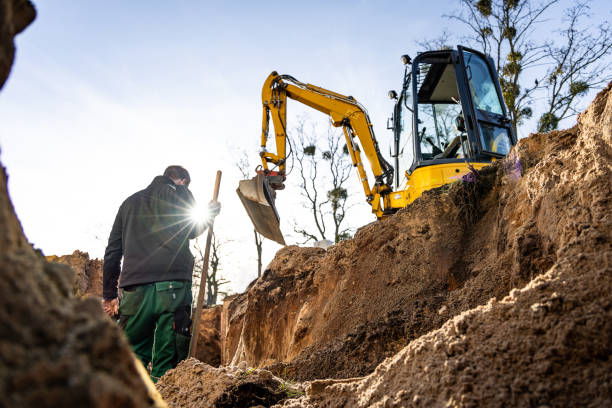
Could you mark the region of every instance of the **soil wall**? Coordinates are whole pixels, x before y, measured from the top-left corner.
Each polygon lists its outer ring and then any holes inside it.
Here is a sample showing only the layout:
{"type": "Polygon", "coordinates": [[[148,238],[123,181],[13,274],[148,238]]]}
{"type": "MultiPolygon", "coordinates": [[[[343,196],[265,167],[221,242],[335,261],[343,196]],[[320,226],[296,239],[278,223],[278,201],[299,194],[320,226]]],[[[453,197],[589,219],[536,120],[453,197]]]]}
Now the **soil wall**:
{"type": "Polygon", "coordinates": [[[307,396],[284,402],[283,407],[422,407],[475,406],[567,407],[571,406],[612,407],[612,200],[612,83],[595,100],[586,112],[579,117],[578,126],[567,132],[535,135],[519,144],[517,151],[526,171],[520,182],[504,191],[513,200],[506,200],[502,215],[519,210],[528,215],[540,237],[546,237],[555,244],[554,263],[522,289],[514,289],[504,298],[492,299],[483,305],[455,316],[438,329],[418,338],[393,357],[385,360],[370,376],[358,379],[314,381],[307,386],[307,396]]]}
{"type": "Polygon", "coordinates": [[[412,205],[383,221],[370,224],[359,230],[354,239],[342,242],[329,249],[286,247],[280,251],[261,277],[246,293],[235,298],[225,307],[228,312],[223,364],[244,362],[252,367],[266,367],[278,374],[292,379],[345,378],[369,374],[387,357],[391,356],[422,335],[442,327],[445,322],[494,298],[500,301],[515,288],[521,288],[560,262],[568,245],[588,233],[609,246],[610,229],[608,224],[610,215],[610,141],[608,87],[580,119],[578,126],[568,130],[534,135],[519,142],[512,155],[479,172],[475,182],[465,182],[428,192],[412,205]]]}
{"type": "MultiPolygon", "coordinates": [[[[182,365],[160,381],[161,392],[170,399],[186,389],[202,388],[201,374],[225,381],[221,396],[205,390],[169,400],[172,407],[212,407],[234,397],[245,373],[267,373],[246,366],[267,366],[284,378],[278,388],[285,387],[287,378],[316,379],[299,385],[274,406],[293,407],[378,407],[519,406],[523,407],[612,406],[612,173],[612,84],[602,91],[572,129],[531,136],[519,142],[511,156],[478,173],[473,182],[464,182],[432,191],[390,219],[364,227],[355,238],[327,250],[287,247],[279,252],[262,277],[244,293],[227,301],[222,315],[223,359],[234,367],[216,369],[182,365]]],[[[262,398],[265,407],[274,401],[262,398]]]]}
{"type": "Polygon", "coordinates": [[[76,250],[72,254],[60,256],[50,255],[52,256],[46,256],[46,260],[50,262],[58,262],[69,266],[73,269],[74,273],[73,293],[79,297],[87,295],[102,297],[102,285],[103,261],[96,259],[90,259],[89,253],[76,250]]]}
{"type": "Polygon", "coordinates": [[[221,362],[221,340],[220,333],[222,306],[216,306],[211,308],[207,308],[202,310],[199,328],[198,342],[195,357],[200,361],[214,367],[218,367],[221,362]]]}

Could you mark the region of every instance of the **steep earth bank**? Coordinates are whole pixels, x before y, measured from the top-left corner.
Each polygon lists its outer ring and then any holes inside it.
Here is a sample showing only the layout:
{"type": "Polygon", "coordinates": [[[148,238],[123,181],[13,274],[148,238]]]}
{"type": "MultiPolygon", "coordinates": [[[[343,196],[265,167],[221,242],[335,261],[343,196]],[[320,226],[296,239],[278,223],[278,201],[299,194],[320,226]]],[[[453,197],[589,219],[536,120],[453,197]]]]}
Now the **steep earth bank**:
{"type": "MultiPolygon", "coordinates": [[[[267,367],[277,374],[298,380],[353,377],[368,374],[385,358],[394,355],[411,341],[441,326],[451,317],[485,303],[491,298],[503,299],[513,288],[521,288],[536,276],[548,270],[558,259],[557,251],[568,238],[563,224],[552,223],[549,218],[566,217],[565,223],[573,222],[574,191],[558,197],[551,194],[537,204],[528,197],[534,192],[526,188],[543,153],[570,149],[576,142],[575,130],[532,137],[529,141],[521,142],[509,160],[500,161],[478,173],[476,182],[465,182],[428,192],[413,204],[390,218],[363,227],[352,240],[344,241],[328,250],[313,248],[286,247],[280,251],[259,280],[244,294],[235,298],[227,308],[223,364],[245,362],[252,367],[267,367]]],[[[557,176],[551,174],[549,184],[537,187],[546,192],[557,176]]]]}
{"type": "MultiPolygon", "coordinates": [[[[612,205],[612,84],[602,91],[572,129],[531,136],[519,143],[511,157],[480,172],[474,182],[464,182],[433,191],[390,219],[366,226],[352,239],[325,252],[319,249],[290,247],[279,252],[264,274],[246,293],[237,296],[224,307],[224,362],[271,369],[285,378],[319,378],[370,374],[361,378],[315,380],[306,385],[306,395],[280,403],[287,407],[458,406],[612,406],[612,205]]],[[[165,386],[171,386],[174,376],[161,379],[165,386]]]]}
{"type": "Polygon", "coordinates": [[[217,305],[216,307],[208,308],[202,310],[195,358],[202,362],[214,367],[218,367],[221,362],[221,346],[220,331],[222,307],[217,305]]]}
{"type": "Polygon", "coordinates": [[[102,273],[103,261],[96,259],[90,259],[89,253],[76,250],[70,255],[57,256],[53,255],[45,257],[48,262],[55,262],[64,264],[70,266],[74,272],[73,293],[78,297],[89,295],[100,297],[102,296],[102,273]]]}

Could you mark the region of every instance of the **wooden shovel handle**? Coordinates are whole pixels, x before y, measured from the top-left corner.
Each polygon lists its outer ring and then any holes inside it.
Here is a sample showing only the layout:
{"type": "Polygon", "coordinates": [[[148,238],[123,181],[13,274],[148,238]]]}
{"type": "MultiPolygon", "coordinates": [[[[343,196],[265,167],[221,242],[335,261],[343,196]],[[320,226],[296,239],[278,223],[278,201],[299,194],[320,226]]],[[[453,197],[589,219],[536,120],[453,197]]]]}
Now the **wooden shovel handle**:
{"type": "MultiPolygon", "coordinates": [[[[197,304],[193,321],[193,326],[192,335],[190,343],[188,357],[194,357],[197,349],[197,342],[199,334],[199,329],[206,284],[206,278],[208,273],[208,269],[211,243],[213,232],[214,219],[212,219],[209,226],[205,249],[205,251],[198,295],[197,304]]],[[[217,170],[213,198],[212,202],[217,202],[220,186],[222,172],[217,170]]]]}

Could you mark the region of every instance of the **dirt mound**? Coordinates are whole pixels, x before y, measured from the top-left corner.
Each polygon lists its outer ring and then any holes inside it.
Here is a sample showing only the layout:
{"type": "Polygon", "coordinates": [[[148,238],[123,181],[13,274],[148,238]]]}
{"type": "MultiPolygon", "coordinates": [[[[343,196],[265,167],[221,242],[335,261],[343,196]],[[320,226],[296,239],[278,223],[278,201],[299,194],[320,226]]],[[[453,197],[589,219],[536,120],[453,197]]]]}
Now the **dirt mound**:
{"type": "Polygon", "coordinates": [[[86,295],[90,295],[102,297],[102,273],[103,261],[96,259],[89,259],[89,253],[76,250],[70,255],[57,256],[53,255],[45,257],[48,262],[55,262],[65,264],[71,267],[74,271],[73,293],[79,297],[86,295]]]}
{"type": "Polygon", "coordinates": [[[211,407],[222,408],[271,406],[282,400],[299,395],[304,393],[302,387],[287,383],[265,370],[247,369],[245,365],[238,367],[228,367],[214,368],[195,359],[189,359],[180,363],[177,368],[167,372],[157,384],[158,389],[170,408],[188,407],[193,408],[202,408],[211,407]]]}
{"type": "MultiPolygon", "coordinates": [[[[314,248],[287,247],[279,252],[262,277],[247,293],[234,301],[239,318],[229,317],[228,343],[236,347],[224,356],[224,363],[245,361],[250,365],[260,367],[268,365],[275,373],[299,380],[331,377],[338,378],[368,374],[386,357],[395,354],[411,340],[433,329],[439,328],[449,317],[483,303],[493,296],[503,297],[517,284],[526,284],[532,273],[532,264],[513,265],[513,259],[518,258],[516,246],[503,249],[507,252],[500,257],[488,250],[499,234],[494,221],[498,209],[494,206],[498,173],[504,174],[500,166],[481,171],[479,182],[462,188],[443,189],[429,193],[409,207],[389,219],[371,224],[361,229],[352,240],[343,242],[326,251],[314,248]],[[470,219],[478,215],[481,222],[475,225],[470,219]],[[479,279],[469,285],[464,284],[471,279],[479,279]],[[233,327],[232,320],[241,327],[233,327]]],[[[544,256],[553,253],[552,245],[545,243],[531,251],[546,267],[553,263],[544,256]]]]}
{"type": "MultiPolygon", "coordinates": [[[[500,214],[524,214],[535,226],[530,229],[555,244],[554,265],[522,289],[516,289],[500,301],[492,299],[486,304],[452,318],[439,329],[420,337],[393,357],[386,360],[370,375],[362,379],[313,381],[307,388],[307,396],[285,403],[284,407],[456,406],[612,406],[612,297],[612,220],[611,216],[612,176],[612,83],[579,118],[579,126],[569,131],[534,136],[520,142],[516,152],[527,170],[522,180],[504,187],[500,196],[509,198],[500,202],[500,214]]],[[[516,218],[503,218],[508,228],[516,218]]]]}
{"type": "Polygon", "coordinates": [[[405,406],[409,405],[426,407],[441,406],[612,406],[612,384],[610,356],[612,352],[612,301],[609,294],[612,289],[611,279],[612,251],[604,253],[576,253],[561,260],[547,273],[535,279],[524,289],[514,291],[500,302],[494,301],[451,319],[443,327],[416,340],[395,356],[382,363],[373,374],[361,380],[317,380],[308,385],[308,396],[299,401],[287,402],[287,407],[317,406],[336,407],[405,406]]]}
{"type": "Polygon", "coordinates": [[[524,286],[536,275],[545,272],[556,260],[557,236],[539,230],[530,212],[512,205],[523,199],[513,188],[519,184],[517,172],[520,162],[515,158],[487,168],[479,173],[477,182],[459,184],[429,192],[412,205],[386,220],[364,226],[352,240],[343,242],[326,251],[314,248],[287,247],[279,252],[264,274],[246,294],[237,298],[229,308],[236,311],[237,317],[230,315],[226,344],[235,347],[224,355],[224,364],[244,361],[251,366],[270,368],[274,373],[298,380],[353,377],[368,374],[385,358],[393,355],[414,339],[439,327],[451,317],[485,303],[492,297],[500,299],[508,294],[512,288],[524,286]]]}
{"type": "Polygon", "coordinates": [[[520,142],[511,156],[479,172],[475,182],[462,182],[426,193],[412,205],[386,220],[365,226],[351,239],[326,250],[311,248],[286,247],[279,252],[262,277],[244,294],[234,299],[228,307],[228,326],[224,343],[223,364],[245,362],[252,367],[267,367],[278,375],[299,380],[361,376],[372,372],[380,362],[398,352],[413,340],[440,327],[451,318],[488,302],[491,297],[501,301],[513,288],[521,288],[565,259],[568,246],[580,242],[582,252],[591,252],[594,244],[607,249],[610,245],[610,107],[606,107],[610,92],[609,86],[581,118],[578,126],[569,130],[534,135],[520,142]],[[585,236],[595,237],[593,242],[579,241],[585,236]]]}

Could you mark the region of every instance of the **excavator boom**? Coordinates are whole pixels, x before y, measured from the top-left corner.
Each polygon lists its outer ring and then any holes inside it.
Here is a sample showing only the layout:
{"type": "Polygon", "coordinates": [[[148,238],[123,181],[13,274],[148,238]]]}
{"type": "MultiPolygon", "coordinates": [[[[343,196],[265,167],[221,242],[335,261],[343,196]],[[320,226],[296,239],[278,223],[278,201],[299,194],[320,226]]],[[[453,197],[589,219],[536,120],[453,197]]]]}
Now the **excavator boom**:
{"type": "Polygon", "coordinates": [[[334,126],[343,128],[347,146],[351,159],[359,174],[364,192],[369,203],[379,203],[381,194],[391,190],[393,169],[384,159],[380,153],[370,120],[365,110],[354,98],[342,95],[313,85],[301,83],[293,77],[272,72],[265,81],[262,90],[262,99],[263,111],[261,149],[262,169],[253,179],[240,181],[237,192],[257,231],[266,237],[282,244],[284,240],[279,227],[279,218],[274,203],[274,190],[282,188],[286,173],[286,142],[287,138],[286,127],[286,109],[287,97],[328,115],[334,126]],[[269,136],[271,117],[275,133],[276,153],[268,152],[266,148],[269,136]],[[370,185],[361,157],[362,149],[366,157],[375,179],[374,183],[370,185]],[[272,174],[275,180],[269,179],[272,174]]]}

